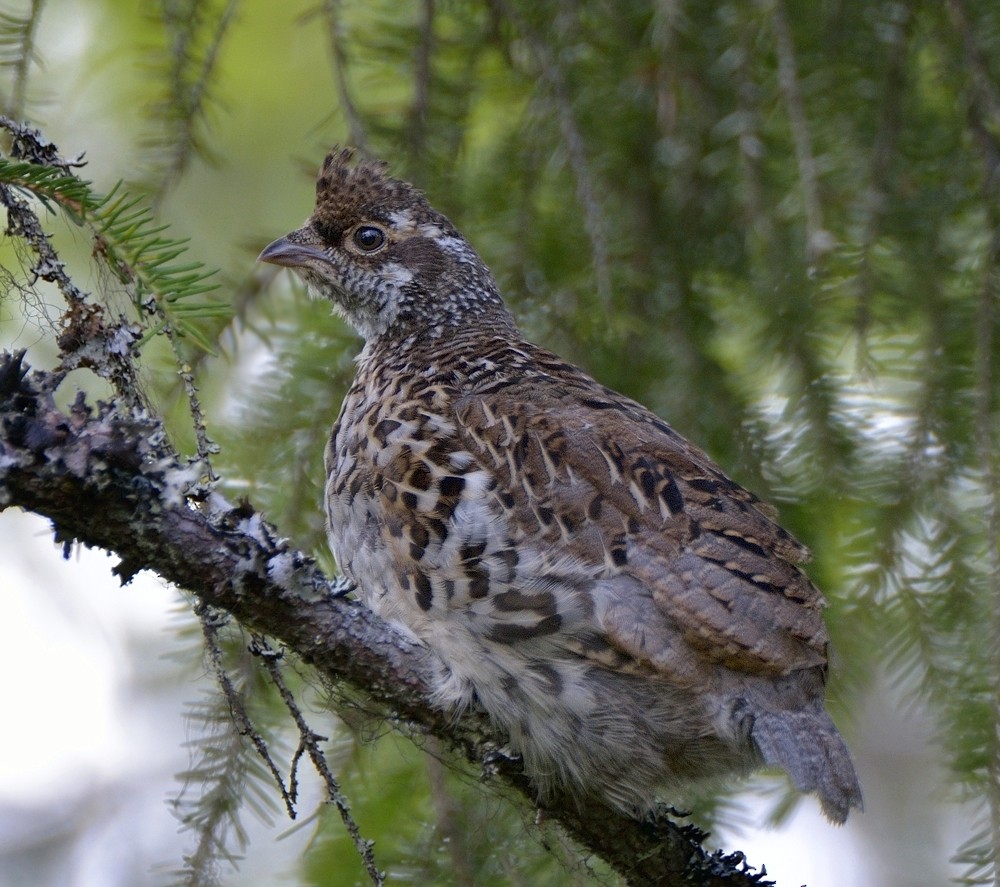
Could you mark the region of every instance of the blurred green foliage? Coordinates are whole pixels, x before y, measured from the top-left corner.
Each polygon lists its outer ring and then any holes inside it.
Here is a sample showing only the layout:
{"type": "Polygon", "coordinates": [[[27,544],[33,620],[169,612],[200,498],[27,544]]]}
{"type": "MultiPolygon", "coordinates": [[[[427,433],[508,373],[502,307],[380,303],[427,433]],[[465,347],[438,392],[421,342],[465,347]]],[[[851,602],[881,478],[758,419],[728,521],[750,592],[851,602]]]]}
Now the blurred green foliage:
{"type": "MultiPolygon", "coordinates": [[[[137,6],[120,0],[49,1],[0,17],[0,61],[6,114],[35,120],[67,155],[87,149],[94,179],[107,191],[119,177],[148,194],[159,216],[190,239],[191,258],[221,269],[221,291],[233,294],[232,321],[187,315],[218,353],[189,348],[225,493],[246,495],[300,545],[327,559],[320,506],[323,442],[350,377],[357,341],[327,310],[253,264],[255,249],[298,225],[311,208],[312,173],[330,144],[348,142],[390,161],[395,173],[416,181],[482,252],[529,335],[661,413],[746,485],[781,505],[784,523],[816,551],[812,575],[826,591],[836,659],[832,705],[846,731],[875,674],[888,673],[900,690],[929,704],[952,779],[951,798],[970,802],[978,817],[960,854],[963,873],[977,883],[996,879],[1000,821],[1000,468],[998,452],[1000,192],[1000,9],[994,0],[684,2],[680,0],[563,3],[520,0],[301,0],[284,4],[162,0],[137,6]]],[[[556,860],[522,835],[519,820],[457,774],[428,772],[428,762],[397,738],[343,757],[345,787],[398,883],[572,883],[580,876],[569,852],[556,860]],[[520,844],[516,868],[498,850],[520,844]]],[[[302,872],[306,883],[353,884],[361,877],[339,825],[324,814],[302,872]]],[[[172,357],[154,348],[146,366],[154,396],[185,446],[192,440],[172,357]]],[[[87,249],[57,231],[81,265],[87,249]]]]}

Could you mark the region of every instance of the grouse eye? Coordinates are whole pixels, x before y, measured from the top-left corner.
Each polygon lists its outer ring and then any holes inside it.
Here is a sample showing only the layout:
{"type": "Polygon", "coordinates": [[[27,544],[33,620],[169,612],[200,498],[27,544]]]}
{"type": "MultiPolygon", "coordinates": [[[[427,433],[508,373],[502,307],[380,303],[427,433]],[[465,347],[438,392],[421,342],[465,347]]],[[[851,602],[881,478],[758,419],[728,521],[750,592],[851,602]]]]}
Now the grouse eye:
{"type": "Polygon", "coordinates": [[[362,225],[357,228],[353,235],[353,243],[360,250],[364,252],[374,252],[383,246],[386,242],[386,235],[384,231],[376,226],[368,225],[362,225]]]}

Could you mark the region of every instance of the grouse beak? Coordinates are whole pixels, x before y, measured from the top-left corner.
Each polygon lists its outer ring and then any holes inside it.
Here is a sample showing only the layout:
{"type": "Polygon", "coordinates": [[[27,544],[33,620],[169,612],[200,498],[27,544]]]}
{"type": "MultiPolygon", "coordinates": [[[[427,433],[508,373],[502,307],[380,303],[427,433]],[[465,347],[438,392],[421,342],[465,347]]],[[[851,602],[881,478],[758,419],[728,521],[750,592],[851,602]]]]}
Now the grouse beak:
{"type": "Polygon", "coordinates": [[[280,266],[294,268],[304,266],[316,262],[329,263],[329,259],[321,250],[307,244],[293,242],[286,237],[282,237],[269,244],[258,256],[258,261],[266,262],[280,266]]]}

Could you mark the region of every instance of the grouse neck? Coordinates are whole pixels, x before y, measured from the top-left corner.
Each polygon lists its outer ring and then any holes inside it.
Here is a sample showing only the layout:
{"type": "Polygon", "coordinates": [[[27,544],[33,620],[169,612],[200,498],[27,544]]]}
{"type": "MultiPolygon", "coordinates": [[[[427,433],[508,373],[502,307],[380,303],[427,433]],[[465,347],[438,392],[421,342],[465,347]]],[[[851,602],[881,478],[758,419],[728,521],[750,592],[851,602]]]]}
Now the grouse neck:
{"type": "Polygon", "coordinates": [[[457,314],[442,314],[433,320],[425,319],[419,323],[412,323],[413,318],[401,315],[384,332],[366,338],[366,352],[377,353],[386,357],[435,355],[443,352],[476,354],[485,340],[491,340],[499,336],[513,342],[523,341],[523,337],[512,316],[502,303],[487,304],[482,303],[457,314]]]}
{"type": "Polygon", "coordinates": [[[456,372],[460,376],[477,373],[477,369],[484,362],[497,369],[503,361],[503,355],[512,350],[520,354],[524,348],[531,348],[507,312],[505,316],[494,316],[487,322],[477,322],[477,318],[467,318],[465,325],[452,327],[446,336],[432,336],[417,331],[405,336],[382,335],[368,340],[357,359],[361,374],[372,369],[378,374],[387,367],[392,367],[395,371],[424,376],[441,372],[456,372]]]}

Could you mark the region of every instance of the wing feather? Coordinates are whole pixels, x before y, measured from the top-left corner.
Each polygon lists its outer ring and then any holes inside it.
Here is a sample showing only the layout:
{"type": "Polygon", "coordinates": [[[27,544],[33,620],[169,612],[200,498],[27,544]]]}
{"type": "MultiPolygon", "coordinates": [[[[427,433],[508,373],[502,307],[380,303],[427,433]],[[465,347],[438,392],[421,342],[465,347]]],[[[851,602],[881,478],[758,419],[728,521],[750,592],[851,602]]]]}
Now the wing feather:
{"type": "MultiPolygon", "coordinates": [[[[703,665],[717,664],[748,673],[777,674],[825,664],[827,637],[821,614],[824,598],[797,565],[808,559],[808,551],[776,523],[773,509],[730,479],[710,458],[641,405],[598,385],[578,370],[571,375],[561,363],[558,374],[541,372],[529,378],[494,380],[488,391],[467,393],[455,403],[456,425],[464,446],[496,476],[501,503],[517,535],[559,549],[593,567],[598,598],[597,613],[608,643],[640,662],[682,678],[695,652],[703,665]]],[[[546,354],[539,349],[538,364],[543,367],[546,354]]]]}

